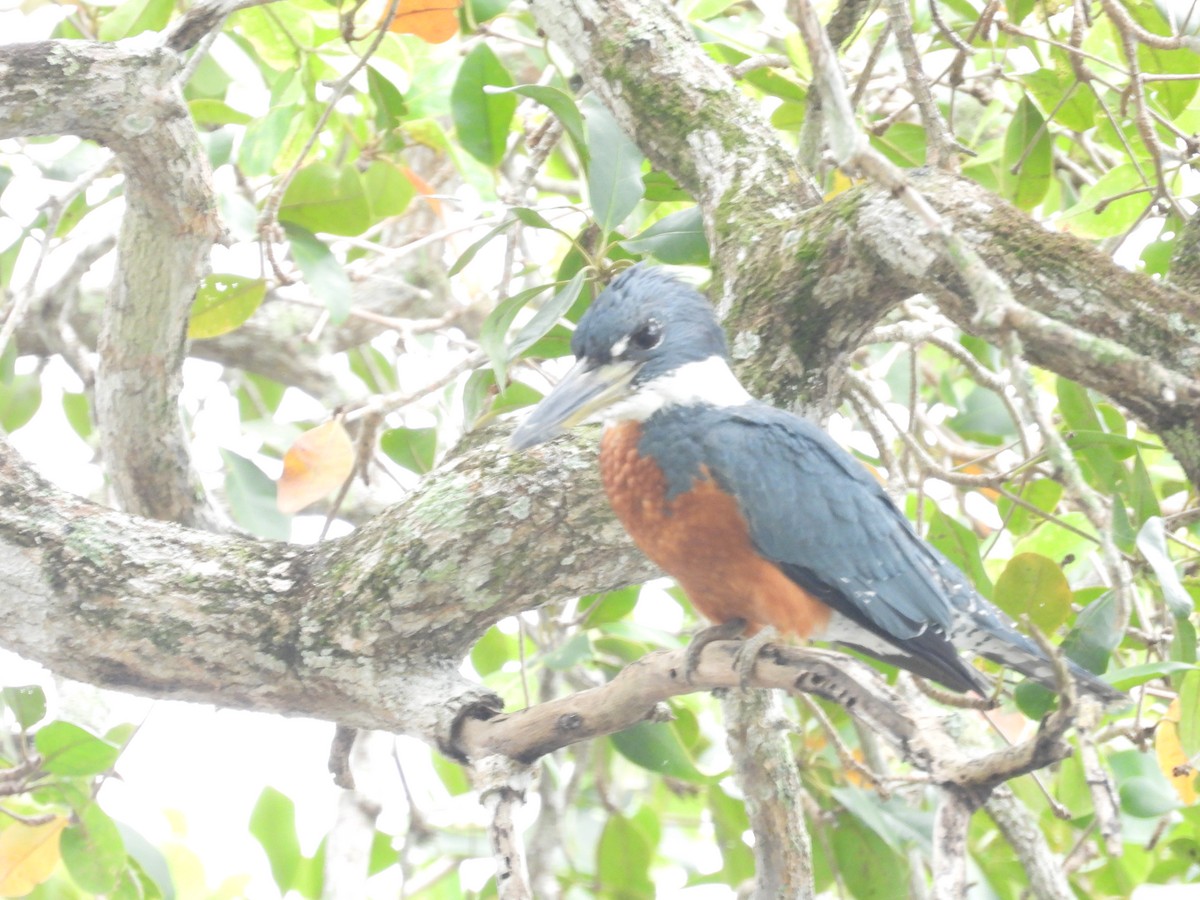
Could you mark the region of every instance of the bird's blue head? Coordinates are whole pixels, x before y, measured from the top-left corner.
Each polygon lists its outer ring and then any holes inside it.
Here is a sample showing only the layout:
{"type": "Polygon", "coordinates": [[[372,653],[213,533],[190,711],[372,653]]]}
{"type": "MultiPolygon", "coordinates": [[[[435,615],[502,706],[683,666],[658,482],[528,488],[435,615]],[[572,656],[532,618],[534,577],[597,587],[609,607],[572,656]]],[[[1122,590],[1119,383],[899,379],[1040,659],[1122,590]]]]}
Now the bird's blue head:
{"type": "Polygon", "coordinates": [[[577,363],[516,431],[511,441],[518,450],[549,440],[566,429],[603,412],[609,420],[644,419],[665,406],[682,403],[741,403],[749,399],[728,368],[725,336],[708,301],[699,292],[660,269],[637,264],[617,277],[600,295],[579,321],[571,343],[577,363]]]}

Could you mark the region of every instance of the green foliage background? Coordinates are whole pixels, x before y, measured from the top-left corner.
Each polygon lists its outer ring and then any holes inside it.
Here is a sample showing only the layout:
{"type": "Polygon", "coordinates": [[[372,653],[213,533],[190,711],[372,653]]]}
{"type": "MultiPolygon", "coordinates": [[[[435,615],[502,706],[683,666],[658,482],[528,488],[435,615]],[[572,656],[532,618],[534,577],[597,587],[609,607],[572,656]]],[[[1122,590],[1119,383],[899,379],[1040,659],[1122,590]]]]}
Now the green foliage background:
{"type": "MultiPolygon", "coordinates": [[[[421,334],[397,322],[336,355],[360,395],[412,395],[415,408],[392,407],[376,449],[405,483],[430,470],[464,430],[536,401],[547,386],[541,363],[569,355],[568,332],[608,273],[634,259],[703,268],[709,255],[698,209],[666,173],[654,171],[604,108],[577,83],[519,2],[472,0],[459,12],[460,34],[444,45],[389,34],[317,126],[332,96],[374,40],[375,12],[313,0],[289,0],[237,11],[196,64],[185,94],[220,188],[221,213],[233,248],[259,248],[205,279],[189,330],[193,341],[216,340],[286,300],[275,289],[295,280],[336,328],[356,316],[352,287],[366,265],[436,233],[444,242],[440,263],[459,312],[421,334]],[[436,391],[420,390],[452,367],[400,377],[410,340],[437,351],[445,334],[470,362],[436,391]]],[[[921,529],[995,603],[1061,641],[1071,656],[1124,689],[1143,689],[1136,707],[1107,718],[1098,742],[1120,796],[1123,854],[1108,854],[1098,837],[1083,768],[1074,757],[1042,775],[1045,791],[1027,777],[1010,786],[1065,866],[1080,897],[1126,897],[1140,884],[1185,884],[1200,879],[1200,816],[1190,767],[1172,782],[1173,767],[1200,755],[1200,673],[1195,666],[1200,525],[1177,514],[1196,505],[1195,493],[1158,440],[1102,397],[1048,372],[1036,372],[1036,387],[1073,452],[1089,488],[1112,506],[1112,539],[1137,575],[1133,628],[1121,630],[1097,559],[1097,528],[1042,455],[1026,452],[1006,394],[1010,370],[1001,352],[948,326],[918,301],[907,310],[936,323],[928,342],[871,344],[855,357],[858,390],[835,424],[867,464],[885,469],[921,529]],[[929,468],[993,479],[925,493],[929,468]]],[[[978,30],[983,4],[951,0],[915,7],[916,32],[955,136],[965,150],[964,173],[1052,227],[1086,237],[1148,275],[1167,278],[1176,241],[1195,208],[1200,57],[1192,50],[1137,50],[1156,148],[1135,123],[1130,70],[1112,22],[1095,4],[1082,44],[1093,78],[1082,82],[1067,51],[1070,4],[1023,0],[978,30]]],[[[644,897],[706,884],[736,887],[754,874],[746,821],[711,697],[689,696],[673,702],[674,722],[645,725],[545,759],[542,793],[556,804],[558,849],[542,862],[567,897],[644,897]]],[[[128,727],[97,736],[48,713],[40,689],[5,689],[0,757],[11,768],[40,755],[36,775],[0,805],[28,821],[68,814],[58,870],[29,896],[191,897],[161,853],[123,835],[103,812],[103,782],[119,770],[128,727]]],[[[818,889],[831,896],[906,897],[923,881],[931,849],[932,788],[900,779],[876,791],[838,755],[865,740],[841,708],[786,703],[807,797],[818,889]]],[[[697,622],[676,588],[659,584],[560,602],[488,630],[468,659],[482,681],[516,706],[596,684],[653,649],[680,647],[697,622]]],[[[732,65],[762,53],[785,54],[790,65],[751,70],[740,84],[786,138],[799,144],[812,72],[795,31],[750,2],[691,0],[677,6],[714,59],[732,65]]],[[[286,386],[254,371],[227,370],[222,378],[239,401],[241,427],[260,438],[255,459],[227,450],[222,485],[239,525],[263,537],[288,538],[293,525],[275,510],[271,471],[302,427],[275,420],[286,386]]],[[[429,826],[427,809],[408,809],[409,832],[376,836],[371,872],[425,886],[412,897],[451,898],[495,895],[464,885],[458,861],[488,856],[479,826],[429,826]]],[[[120,180],[106,176],[77,191],[61,209],[48,202],[0,238],[0,270],[14,291],[43,243],[80,241],[121,204],[120,180]]],[[[885,44],[863,89],[860,112],[874,146],[902,167],[925,163],[925,133],[909,104],[896,52],[885,44]]],[[[323,849],[306,858],[296,836],[294,802],[267,785],[241,839],[261,843],[280,892],[315,898],[321,894],[323,849]]],[[[55,198],[96,164],[101,150],[84,142],[25,141],[0,160],[0,185],[18,179],[55,198]]],[[[172,0],[77,5],[44,36],[115,40],[165,28],[178,12],[172,0]]],[[[1025,897],[1028,880],[990,818],[975,816],[969,847],[980,897],[1025,897]]],[[[41,409],[43,367],[13,347],[0,360],[0,428],[17,433],[41,409]]],[[[847,70],[862,75],[887,19],[876,12],[841,47],[847,70]]],[[[1130,2],[1123,8],[1152,34],[1179,33],[1170,5],[1130,2]]],[[[94,442],[87,389],[65,392],[62,413],[83,442],[94,442]]],[[[470,790],[461,768],[433,757],[443,803],[470,790]]],[[[1036,720],[1054,700],[1045,690],[1022,685],[1008,704],[1036,720]]],[[[960,713],[963,741],[989,747],[998,741],[972,713],[960,713]]],[[[844,176],[820,169],[826,191],[846,189],[844,176]]],[[[21,824],[0,814],[0,834],[21,824]]]]}

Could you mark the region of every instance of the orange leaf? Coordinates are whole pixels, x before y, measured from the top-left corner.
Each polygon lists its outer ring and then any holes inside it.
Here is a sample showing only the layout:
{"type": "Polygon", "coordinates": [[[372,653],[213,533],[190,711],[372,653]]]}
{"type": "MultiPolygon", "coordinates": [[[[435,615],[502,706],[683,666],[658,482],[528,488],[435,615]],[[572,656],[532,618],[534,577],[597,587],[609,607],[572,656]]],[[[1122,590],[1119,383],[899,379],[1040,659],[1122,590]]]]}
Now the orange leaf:
{"type": "Polygon", "coordinates": [[[461,5],[461,0],[400,0],[391,21],[387,26],[390,32],[405,34],[413,34],[430,43],[441,43],[448,40],[458,32],[459,22],[456,11],[461,5]]]}
{"type": "Polygon", "coordinates": [[[440,219],[444,219],[442,212],[442,205],[435,195],[436,191],[430,184],[418,175],[410,168],[406,166],[401,166],[402,173],[422,196],[429,205],[433,213],[440,219]]]}
{"type": "Polygon", "coordinates": [[[51,876],[60,858],[59,836],[68,823],[67,817],[57,817],[46,824],[32,826],[17,821],[9,825],[0,833],[0,897],[17,897],[25,895],[51,876]]]}
{"type": "Polygon", "coordinates": [[[1184,805],[1190,805],[1196,802],[1198,794],[1194,783],[1198,772],[1189,763],[1179,737],[1178,728],[1181,713],[1180,702],[1177,697],[1170,705],[1166,714],[1155,729],[1155,749],[1160,769],[1172,784],[1184,805]]]}
{"type": "Polygon", "coordinates": [[[277,483],[277,507],[285,514],[295,513],[340,487],[351,474],[354,466],[354,449],[350,438],[340,420],[334,419],[303,433],[285,454],[283,473],[277,483]]]}

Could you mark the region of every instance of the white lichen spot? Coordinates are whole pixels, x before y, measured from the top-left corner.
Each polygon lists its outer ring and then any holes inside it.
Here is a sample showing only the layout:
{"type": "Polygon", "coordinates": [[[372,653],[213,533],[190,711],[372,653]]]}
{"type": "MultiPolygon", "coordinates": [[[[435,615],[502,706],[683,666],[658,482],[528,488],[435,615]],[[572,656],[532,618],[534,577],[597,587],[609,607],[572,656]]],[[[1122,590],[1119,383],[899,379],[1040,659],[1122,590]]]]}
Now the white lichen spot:
{"type": "Polygon", "coordinates": [[[761,345],[761,339],[756,333],[749,331],[740,331],[734,338],[731,348],[731,356],[737,360],[744,360],[753,357],[761,345]]]}
{"type": "Polygon", "coordinates": [[[528,497],[517,497],[508,507],[509,514],[515,519],[522,521],[526,520],[531,514],[531,502],[528,497]]]}
{"type": "Polygon", "coordinates": [[[511,542],[513,533],[512,529],[501,527],[493,530],[488,537],[488,542],[496,546],[504,546],[511,542]]]}

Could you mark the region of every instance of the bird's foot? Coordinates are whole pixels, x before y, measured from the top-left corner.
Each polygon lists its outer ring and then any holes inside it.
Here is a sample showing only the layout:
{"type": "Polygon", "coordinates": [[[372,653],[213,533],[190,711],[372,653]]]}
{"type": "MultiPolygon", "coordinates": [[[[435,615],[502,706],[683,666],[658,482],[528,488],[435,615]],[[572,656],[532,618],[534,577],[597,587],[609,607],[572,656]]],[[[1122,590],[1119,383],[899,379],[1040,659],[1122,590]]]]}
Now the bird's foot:
{"type": "Polygon", "coordinates": [[[740,637],[747,627],[748,623],[744,618],[736,618],[702,629],[695,634],[688,645],[685,656],[684,679],[687,683],[692,683],[692,677],[699,666],[701,654],[706,646],[714,641],[734,639],[740,637]]]}
{"type": "Polygon", "coordinates": [[[751,678],[758,659],[764,647],[770,642],[779,638],[779,631],[773,626],[768,625],[746,640],[738,649],[734,657],[733,666],[739,677],[739,685],[744,689],[751,678]]]}

